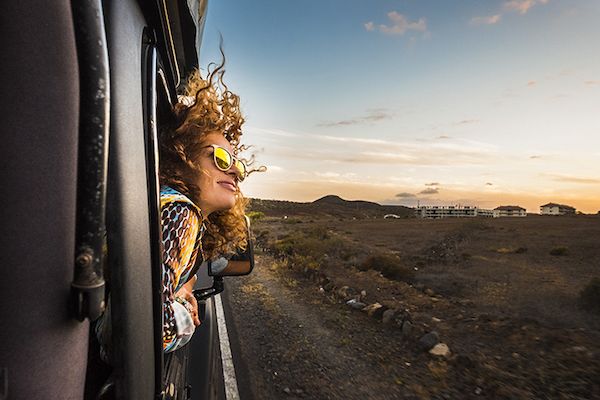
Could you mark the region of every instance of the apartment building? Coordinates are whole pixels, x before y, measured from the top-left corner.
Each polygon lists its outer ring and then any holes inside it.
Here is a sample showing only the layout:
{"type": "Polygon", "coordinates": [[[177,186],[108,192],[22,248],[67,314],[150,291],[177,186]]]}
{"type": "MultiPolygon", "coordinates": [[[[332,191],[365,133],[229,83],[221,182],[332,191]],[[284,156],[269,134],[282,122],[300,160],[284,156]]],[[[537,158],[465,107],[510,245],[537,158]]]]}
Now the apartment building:
{"type": "Polygon", "coordinates": [[[526,217],[527,215],[526,209],[522,207],[509,205],[510,206],[502,206],[496,207],[493,211],[493,215],[495,218],[502,217],[526,217]]]}
{"type": "Polygon", "coordinates": [[[540,214],[545,215],[574,215],[576,212],[576,208],[566,205],[554,203],[549,203],[544,205],[540,206],[540,214]]]}

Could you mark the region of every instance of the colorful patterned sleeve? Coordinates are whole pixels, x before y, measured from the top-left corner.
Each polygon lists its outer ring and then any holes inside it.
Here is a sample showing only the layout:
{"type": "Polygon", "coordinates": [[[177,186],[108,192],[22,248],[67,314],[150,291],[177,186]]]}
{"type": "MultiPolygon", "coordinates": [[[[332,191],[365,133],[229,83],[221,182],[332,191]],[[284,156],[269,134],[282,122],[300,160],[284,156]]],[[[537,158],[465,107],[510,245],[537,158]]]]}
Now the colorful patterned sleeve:
{"type": "Polygon", "coordinates": [[[173,351],[183,346],[190,340],[195,328],[191,316],[184,306],[174,300],[174,294],[189,278],[194,266],[197,251],[196,245],[200,222],[197,212],[192,205],[181,202],[173,202],[165,205],[161,210],[163,252],[162,275],[163,325],[163,345],[165,352],[173,351]]]}

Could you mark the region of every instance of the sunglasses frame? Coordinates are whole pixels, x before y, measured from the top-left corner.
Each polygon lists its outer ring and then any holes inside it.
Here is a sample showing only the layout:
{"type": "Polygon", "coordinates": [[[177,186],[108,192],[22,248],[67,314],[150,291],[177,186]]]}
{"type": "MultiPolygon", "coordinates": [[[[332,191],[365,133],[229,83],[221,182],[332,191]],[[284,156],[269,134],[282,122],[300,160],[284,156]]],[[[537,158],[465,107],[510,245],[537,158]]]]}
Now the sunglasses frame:
{"type": "Polygon", "coordinates": [[[204,147],[209,149],[209,147],[213,148],[213,153],[212,157],[215,165],[219,170],[225,172],[229,171],[232,167],[236,166],[237,161],[243,166],[244,170],[240,172],[240,169],[236,167],[236,170],[240,173],[236,175],[237,179],[240,183],[246,178],[248,174],[247,169],[248,171],[247,165],[241,160],[233,155],[225,148],[219,145],[211,144],[204,147]],[[217,149],[221,149],[227,153],[232,160],[231,164],[228,168],[224,169],[219,166],[217,159],[216,153],[217,149]]]}

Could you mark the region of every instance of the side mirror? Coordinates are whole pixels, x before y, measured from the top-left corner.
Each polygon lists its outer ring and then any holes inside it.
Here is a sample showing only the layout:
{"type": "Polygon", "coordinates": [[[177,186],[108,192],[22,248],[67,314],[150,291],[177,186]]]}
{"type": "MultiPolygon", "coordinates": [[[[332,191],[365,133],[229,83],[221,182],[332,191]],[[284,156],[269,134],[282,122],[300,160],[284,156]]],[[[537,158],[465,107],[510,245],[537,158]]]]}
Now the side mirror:
{"type": "Polygon", "coordinates": [[[214,277],[233,276],[241,276],[250,274],[254,267],[254,259],[253,246],[250,229],[250,220],[246,215],[247,235],[248,239],[246,249],[243,251],[239,251],[228,260],[223,257],[213,260],[207,262],[209,275],[214,277]]]}
{"type": "Polygon", "coordinates": [[[228,260],[224,257],[219,258],[205,262],[207,266],[208,275],[213,277],[213,286],[208,288],[196,289],[192,292],[199,302],[224,291],[223,276],[238,276],[247,275],[252,272],[254,265],[254,259],[253,246],[250,229],[250,220],[246,215],[247,235],[248,239],[246,249],[235,254],[228,260]]]}

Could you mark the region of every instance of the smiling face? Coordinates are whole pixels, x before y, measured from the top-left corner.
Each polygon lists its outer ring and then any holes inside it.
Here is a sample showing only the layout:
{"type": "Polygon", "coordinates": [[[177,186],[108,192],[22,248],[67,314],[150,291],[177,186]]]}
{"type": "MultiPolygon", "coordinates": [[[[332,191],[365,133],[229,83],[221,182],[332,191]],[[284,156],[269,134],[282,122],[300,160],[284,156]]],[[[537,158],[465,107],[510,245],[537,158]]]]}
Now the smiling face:
{"type": "Polygon", "coordinates": [[[226,171],[221,171],[215,164],[213,158],[214,149],[209,145],[217,145],[226,149],[233,155],[233,149],[231,145],[221,133],[212,133],[207,135],[203,140],[204,146],[196,163],[199,170],[195,183],[200,190],[200,198],[198,201],[198,205],[206,217],[212,212],[226,210],[232,208],[235,204],[238,191],[236,173],[232,167],[226,171]]]}

